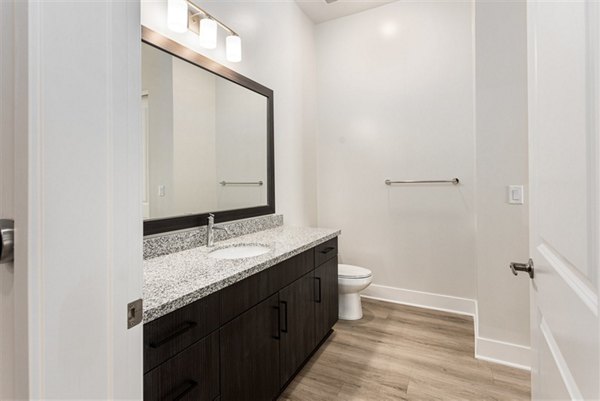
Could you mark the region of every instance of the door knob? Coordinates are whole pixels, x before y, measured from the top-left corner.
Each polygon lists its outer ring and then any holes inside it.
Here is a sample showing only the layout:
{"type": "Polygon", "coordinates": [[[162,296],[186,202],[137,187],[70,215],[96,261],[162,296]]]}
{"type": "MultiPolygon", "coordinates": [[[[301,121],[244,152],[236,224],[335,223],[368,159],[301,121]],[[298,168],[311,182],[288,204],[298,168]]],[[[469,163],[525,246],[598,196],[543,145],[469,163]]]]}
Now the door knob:
{"type": "Polygon", "coordinates": [[[532,280],[534,277],[534,264],[532,259],[530,258],[528,262],[529,263],[518,263],[514,262],[510,263],[510,268],[512,272],[515,276],[517,275],[519,271],[527,272],[532,280]]]}
{"type": "Polygon", "coordinates": [[[13,262],[14,256],[14,221],[6,219],[0,219],[0,264],[9,263],[13,262]]]}

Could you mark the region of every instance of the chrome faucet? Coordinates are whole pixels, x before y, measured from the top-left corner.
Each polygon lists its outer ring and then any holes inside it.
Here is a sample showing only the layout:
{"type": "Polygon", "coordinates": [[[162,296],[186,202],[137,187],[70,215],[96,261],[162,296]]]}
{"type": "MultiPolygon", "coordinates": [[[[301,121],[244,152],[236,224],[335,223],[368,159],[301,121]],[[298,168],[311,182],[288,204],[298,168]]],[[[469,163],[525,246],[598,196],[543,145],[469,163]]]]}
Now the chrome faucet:
{"type": "Polygon", "coordinates": [[[210,213],[209,214],[207,228],[207,247],[213,247],[214,245],[214,230],[222,230],[226,232],[227,234],[231,235],[230,230],[229,232],[228,228],[222,226],[218,226],[214,224],[214,214],[210,213]]]}

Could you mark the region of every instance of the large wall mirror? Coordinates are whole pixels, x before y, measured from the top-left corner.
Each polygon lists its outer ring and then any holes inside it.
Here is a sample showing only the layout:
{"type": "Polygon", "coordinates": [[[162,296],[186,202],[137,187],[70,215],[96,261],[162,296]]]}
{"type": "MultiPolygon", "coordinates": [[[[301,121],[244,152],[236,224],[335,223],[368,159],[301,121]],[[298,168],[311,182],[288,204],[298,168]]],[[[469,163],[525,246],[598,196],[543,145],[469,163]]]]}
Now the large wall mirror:
{"type": "Polygon", "coordinates": [[[274,213],[273,112],[273,92],[269,89],[147,28],[142,29],[142,105],[144,144],[144,185],[143,206],[145,235],[205,225],[208,213],[215,213],[215,221],[225,221],[274,213]]]}

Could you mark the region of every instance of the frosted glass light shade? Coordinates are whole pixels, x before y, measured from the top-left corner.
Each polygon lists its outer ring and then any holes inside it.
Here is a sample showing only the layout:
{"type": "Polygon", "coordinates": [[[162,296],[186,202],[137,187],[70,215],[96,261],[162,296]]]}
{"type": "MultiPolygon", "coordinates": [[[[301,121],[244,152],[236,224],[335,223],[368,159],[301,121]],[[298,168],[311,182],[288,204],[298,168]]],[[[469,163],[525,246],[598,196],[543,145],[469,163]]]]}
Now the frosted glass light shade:
{"type": "Polygon", "coordinates": [[[200,21],[199,37],[200,45],[205,48],[210,49],[216,48],[217,44],[217,25],[216,21],[208,18],[205,18],[200,21]]]}
{"type": "Polygon", "coordinates": [[[179,33],[183,33],[187,31],[188,25],[188,6],[186,0],[168,0],[167,9],[167,25],[169,29],[175,32],[179,33]]]}
{"type": "Polygon", "coordinates": [[[241,39],[238,35],[230,35],[226,37],[226,57],[228,61],[233,62],[240,62],[242,58],[242,54],[241,39]]]}

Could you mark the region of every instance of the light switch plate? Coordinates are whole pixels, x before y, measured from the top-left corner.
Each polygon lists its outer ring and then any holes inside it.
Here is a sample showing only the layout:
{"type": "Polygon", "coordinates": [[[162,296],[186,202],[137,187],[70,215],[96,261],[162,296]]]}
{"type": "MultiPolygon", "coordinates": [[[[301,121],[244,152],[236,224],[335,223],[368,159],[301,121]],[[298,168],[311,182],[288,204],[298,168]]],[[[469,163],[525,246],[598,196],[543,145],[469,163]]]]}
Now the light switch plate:
{"type": "Polygon", "coordinates": [[[508,203],[511,204],[515,204],[520,205],[524,204],[524,189],[523,185],[509,185],[508,188],[508,203]]]}

